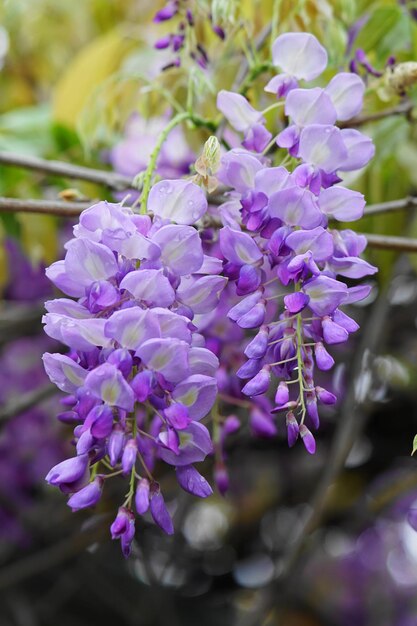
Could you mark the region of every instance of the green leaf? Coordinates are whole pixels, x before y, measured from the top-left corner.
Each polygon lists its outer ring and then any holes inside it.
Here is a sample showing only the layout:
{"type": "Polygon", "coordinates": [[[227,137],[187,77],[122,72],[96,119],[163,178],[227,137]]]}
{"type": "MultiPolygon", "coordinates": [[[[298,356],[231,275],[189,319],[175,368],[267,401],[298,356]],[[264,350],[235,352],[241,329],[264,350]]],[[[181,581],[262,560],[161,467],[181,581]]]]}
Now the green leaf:
{"type": "Polygon", "coordinates": [[[390,31],[395,27],[402,16],[402,11],[400,7],[396,6],[381,6],[376,9],[359,33],[355,43],[355,48],[362,48],[367,52],[375,51],[378,58],[386,53],[386,45],[385,38],[390,31]]]}
{"type": "Polygon", "coordinates": [[[416,435],[413,440],[413,447],[411,455],[415,455],[414,454],[417,450],[417,435],[416,435]]]}

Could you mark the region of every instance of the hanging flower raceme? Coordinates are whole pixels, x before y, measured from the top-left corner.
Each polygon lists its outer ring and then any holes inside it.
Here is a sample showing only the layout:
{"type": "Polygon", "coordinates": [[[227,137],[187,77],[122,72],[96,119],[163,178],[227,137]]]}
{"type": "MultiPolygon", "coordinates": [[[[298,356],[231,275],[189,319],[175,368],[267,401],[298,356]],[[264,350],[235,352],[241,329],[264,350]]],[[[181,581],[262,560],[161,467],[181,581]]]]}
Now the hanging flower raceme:
{"type": "MultiPolygon", "coordinates": [[[[228,189],[225,203],[209,206],[203,188],[188,179],[160,181],[143,191],[142,202],[149,212],[140,215],[119,204],[98,203],[82,213],[64,257],[47,270],[48,278],[69,297],[46,302],[45,331],[69,348],[66,354],[45,354],[44,365],[52,381],[67,394],[60,420],[73,424],[76,455],[52,468],[46,479],[69,495],[68,505],[74,510],[96,505],[109,478],[120,475],[130,486],[111,527],[112,538],[120,539],[123,553],[128,556],[134,535],[135,514],[150,513],[157,525],[170,535],[174,528],[160,486],[153,477],[156,461],[174,466],[180,487],[198,496],[207,497],[212,489],[194,466],[215,450],[215,479],[221,494],[228,489],[225,441],[240,427],[240,407],[248,414],[251,432],[260,437],[276,436],[279,417],[283,413],[290,447],[300,438],[309,453],[315,453],[316,444],[312,431],[319,427],[318,406],[335,404],[335,395],[316,383],[315,370],[329,371],[332,367],[331,345],[345,342],[359,325],[340,308],[367,297],[371,286],[351,283],[377,271],[360,256],[367,245],[365,236],[331,227],[335,221],[351,222],[362,216],[365,204],[363,195],[340,184],[345,173],[364,167],[374,154],[372,140],[345,123],[360,112],[365,88],[359,76],[343,72],[334,76],[326,87],[306,89],[302,82],[316,79],[326,67],[327,53],[311,34],[290,33],[278,37],[273,46],[273,63],[284,72],[266,86],[281,98],[287,124],[276,137],[276,144],[287,151],[283,164],[273,165],[265,155],[274,142],[263,114],[277,105],[258,112],[241,94],[221,90],[217,105],[228,122],[243,135],[242,145],[223,153],[219,169],[220,148],[214,137],[196,166],[195,180],[211,190],[220,182],[228,189]],[[214,422],[213,437],[201,422],[210,412],[214,422]]],[[[167,5],[158,19],[170,20],[183,5],[175,1],[167,5]]]]}
{"type": "MultiPolygon", "coordinates": [[[[287,149],[297,166],[291,171],[282,166],[271,167],[265,158],[242,148],[235,148],[223,156],[219,179],[231,189],[230,200],[217,211],[224,225],[219,234],[220,249],[225,260],[224,272],[236,285],[236,292],[241,298],[228,312],[228,317],[243,329],[252,329],[256,333],[244,350],[247,360],[236,373],[245,382],[242,392],[256,402],[273,394],[275,405],[271,413],[285,412],[289,446],[301,438],[308,452],[315,453],[315,441],[311,431],[319,426],[318,404],[335,404],[336,396],[314,383],[314,368],[327,371],[335,363],[326,346],[344,342],[359,326],[339,307],[365,298],[370,290],[369,285],[347,287],[345,279],[358,279],[376,272],[376,268],[359,257],[366,245],[366,239],[350,230],[339,231],[329,228],[329,220],[354,221],[362,216],[365,204],[363,195],[339,185],[344,173],[361,168],[373,157],[374,149],[371,140],[357,130],[334,126],[337,120],[345,121],[358,114],[362,107],[364,84],[357,75],[344,72],[336,75],[325,88],[300,88],[299,81],[315,79],[326,67],[327,53],[313,36],[305,33],[288,33],[277,38],[273,47],[274,64],[285,71],[267,84],[266,90],[286,98],[284,111],[290,123],[277,136],[277,146],[287,149]],[[240,204],[240,212],[232,219],[222,216],[223,209],[228,216],[231,201],[240,204]]],[[[241,95],[221,92],[218,98],[218,106],[234,128],[247,134],[249,129],[255,129],[265,120],[241,95]]],[[[265,428],[256,413],[251,422],[266,436],[275,434],[275,428],[265,428]]],[[[246,135],[242,145],[248,147],[246,135]]],[[[253,152],[262,151],[251,145],[253,152]]]]}
{"type": "Polygon", "coordinates": [[[218,365],[217,357],[204,347],[204,340],[191,321],[196,312],[209,312],[215,307],[228,279],[211,275],[211,259],[205,256],[198,231],[192,226],[208,210],[204,192],[194,183],[184,180],[158,182],[151,191],[147,205],[154,217],[139,215],[120,205],[101,202],[84,211],[74,229],[74,239],[68,242],[65,259],[50,266],[46,272],[54,284],[71,298],[60,298],[46,303],[45,332],[70,348],[67,354],[44,354],[44,365],[51,380],[68,395],[64,402],[66,410],[59,416],[62,421],[75,424],[76,456],[53,467],[47,477],[47,481],[71,495],[68,503],[75,511],[96,504],[109,477],[117,473],[129,478],[130,490],[111,529],[113,538],[120,538],[124,554],[128,555],[134,532],[133,498],[139,514],[150,508],[154,520],[168,533],[172,533],[172,524],[159,487],[152,477],[155,460],[160,459],[177,468],[178,481],[181,487],[201,497],[208,496],[212,489],[192,465],[203,460],[213,450],[209,431],[200,421],[211,410],[217,391],[215,376],[218,365]]]}

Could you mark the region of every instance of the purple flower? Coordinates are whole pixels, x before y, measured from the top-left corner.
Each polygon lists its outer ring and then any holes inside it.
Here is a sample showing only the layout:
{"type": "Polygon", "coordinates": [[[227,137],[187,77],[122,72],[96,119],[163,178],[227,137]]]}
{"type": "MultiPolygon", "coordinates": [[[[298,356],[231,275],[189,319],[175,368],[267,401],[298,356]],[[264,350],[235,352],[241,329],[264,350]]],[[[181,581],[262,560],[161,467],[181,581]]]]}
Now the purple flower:
{"type": "Polygon", "coordinates": [[[327,63],[327,52],[321,45],[313,35],[306,33],[285,33],[277,38],[274,42],[272,48],[273,63],[288,75],[300,79],[311,81],[322,73],[326,67],[327,63]]]}
{"type": "Polygon", "coordinates": [[[72,510],[73,511],[77,511],[86,508],[95,506],[101,498],[104,481],[102,477],[97,476],[94,480],[71,496],[67,503],[72,510]]]}
{"type": "Polygon", "coordinates": [[[159,490],[159,486],[152,485],[152,491],[150,501],[150,510],[152,517],[155,522],[166,534],[171,535],[174,533],[174,529],[171,517],[166,507],[164,499],[162,494],[159,490]],[[154,489],[158,489],[155,493],[154,489]]]}
{"type": "Polygon", "coordinates": [[[160,218],[165,220],[167,219],[178,224],[183,225],[193,224],[201,218],[207,211],[207,201],[204,193],[200,187],[190,181],[184,180],[164,180],[153,186],[149,195],[148,202],[148,210],[160,218]]]}
{"type": "Polygon", "coordinates": [[[104,363],[96,368],[87,375],[85,382],[85,387],[91,392],[94,397],[98,398],[110,406],[114,406],[129,411],[133,410],[134,395],[132,390],[117,367],[109,363],[104,363]]]}
{"type": "Polygon", "coordinates": [[[176,467],[176,473],[178,482],[184,490],[198,497],[205,498],[213,494],[212,489],[206,479],[191,465],[184,466],[176,467]]]}
{"type": "Polygon", "coordinates": [[[149,507],[149,498],[150,488],[149,481],[145,478],[141,478],[138,482],[135,497],[135,503],[136,509],[139,514],[145,514],[149,507]]]}
{"type": "Polygon", "coordinates": [[[63,461],[52,468],[48,473],[45,479],[49,484],[58,486],[75,484],[84,477],[88,466],[88,454],[84,454],[63,461]]]}

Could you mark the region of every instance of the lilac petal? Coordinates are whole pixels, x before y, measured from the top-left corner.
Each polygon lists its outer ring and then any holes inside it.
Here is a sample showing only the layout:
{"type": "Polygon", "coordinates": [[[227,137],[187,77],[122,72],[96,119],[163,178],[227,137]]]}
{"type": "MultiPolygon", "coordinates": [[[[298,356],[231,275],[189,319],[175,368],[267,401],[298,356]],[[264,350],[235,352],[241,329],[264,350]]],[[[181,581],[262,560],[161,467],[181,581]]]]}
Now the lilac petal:
{"type": "Polygon", "coordinates": [[[136,352],[136,356],[138,356],[149,369],[159,372],[170,382],[178,382],[186,378],[189,373],[189,364],[188,357],[189,347],[187,343],[177,339],[161,338],[159,339],[151,339],[143,343],[136,352]]]}
{"type": "Polygon", "coordinates": [[[335,257],[329,262],[329,266],[335,273],[335,274],[350,278],[361,278],[368,275],[374,275],[379,269],[364,260],[357,257],[335,257]]]}
{"type": "Polygon", "coordinates": [[[264,357],[268,348],[269,334],[268,330],[265,328],[261,328],[257,334],[251,342],[245,347],[244,354],[250,359],[259,359],[264,357]]]}
{"type": "Polygon", "coordinates": [[[337,117],[336,110],[330,97],[326,94],[324,90],[319,88],[311,89],[294,89],[287,96],[285,104],[285,114],[291,118],[292,122],[301,127],[313,124],[335,124],[337,117]]]}
{"type": "Polygon", "coordinates": [[[316,315],[321,316],[332,313],[345,299],[347,295],[347,289],[346,284],[323,275],[310,279],[304,286],[303,291],[310,297],[309,306],[316,315]]]}
{"type": "Polygon", "coordinates": [[[332,393],[322,387],[318,386],[315,389],[318,398],[321,403],[328,405],[333,405],[337,402],[337,397],[332,393]]]}
{"type": "Polygon", "coordinates": [[[194,227],[183,225],[170,224],[161,228],[152,236],[152,240],[157,243],[161,250],[160,261],[175,274],[179,276],[190,274],[199,270],[203,263],[204,258],[201,240],[198,232],[194,227]]]}
{"type": "Polygon", "coordinates": [[[235,231],[228,227],[225,227],[220,230],[219,239],[220,248],[223,255],[227,260],[238,266],[257,263],[262,259],[262,253],[256,243],[249,234],[239,231],[235,231]]]}
{"type": "Polygon", "coordinates": [[[68,393],[75,393],[79,387],[83,386],[86,377],[88,372],[66,355],[45,353],[42,358],[46,372],[50,379],[59,389],[68,393]]]}
{"type": "Polygon", "coordinates": [[[227,312],[227,317],[234,321],[236,321],[245,314],[249,312],[259,301],[262,296],[262,291],[258,291],[243,299],[230,309],[228,313],[227,312]]]}
{"type": "Polygon", "coordinates": [[[111,342],[104,334],[105,319],[71,319],[55,314],[49,313],[44,316],[42,320],[45,324],[44,331],[51,337],[69,346],[73,349],[88,352],[94,350],[97,346],[104,347],[109,347],[111,342]]]}
{"type": "Polygon", "coordinates": [[[193,224],[201,218],[207,211],[207,200],[201,187],[190,181],[180,179],[178,180],[164,180],[159,182],[153,186],[150,192],[148,200],[148,211],[164,220],[169,220],[178,224],[185,225],[193,224]]]}
{"type": "Polygon", "coordinates": [[[126,379],[132,371],[133,361],[132,357],[128,349],[123,348],[119,348],[110,353],[107,358],[107,362],[112,364],[116,366],[121,372],[126,379]]]}
{"type": "Polygon", "coordinates": [[[297,153],[297,146],[299,142],[300,132],[300,128],[293,124],[288,126],[282,131],[278,135],[276,141],[277,145],[282,148],[285,148],[289,150],[294,150],[290,153],[295,157],[297,153]]]}
{"type": "Polygon", "coordinates": [[[300,433],[300,428],[296,419],[293,412],[289,412],[286,416],[287,438],[289,447],[293,447],[297,440],[300,433]]]}
{"type": "Polygon", "coordinates": [[[250,397],[263,394],[267,392],[270,383],[271,375],[270,369],[266,366],[259,371],[250,381],[246,383],[242,390],[242,393],[250,397]]]}
{"type": "Polygon", "coordinates": [[[265,319],[266,311],[266,307],[264,302],[259,302],[249,311],[237,320],[237,323],[240,328],[249,329],[257,328],[263,324],[265,319]]]}
{"type": "Polygon", "coordinates": [[[130,473],[135,464],[137,455],[137,447],[135,439],[129,439],[126,444],[122,456],[122,466],[123,474],[126,475],[130,473]]]}
{"type": "Polygon", "coordinates": [[[152,311],[157,317],[161,333],[161,337],[175,337],[191,344],[190,320],[184,316],[178,314],[166,309],[155,307],[152,311]]]}
{"type": "Polygon", "coordinates": [[[265,127],[262,123],[257,123],[247,130],[245,134],[244,141],[242,141],[242,145],[247,149],[255,152],[260,153],[264,150],[272,139],[272,135],[265,127]]]}
{"type": "Polygon", "coordinates": [[[73,512],[86,508],[95,506],[100,499],[104,482],[102,477],[98,476],[90,483],[71,496],[67,503],[73,512]]]}
{"type": "Polygon", "coordinates": [[[308,392],[307,399],[306,403],[307,413],[310,419],[310,422],[313,428],[317,430],[320,425],[320,421],[317,404],[317,400],[314,394],[308,392]]]}
{"type": "Polygon", "coordinates": [[[189,307],[196,314],[209,313],[217,306],[222,292],[227,285],[228,279],[222,276],[204,276],[200,278],[192,278],[188,280],[182,280],[177,291],[178,300],[189,307]]]}
{"type": "Polygon", "coordinates": [[[45,302],[45,308],[49,313],[53,313],[67,317],[81,319],[86,319],[91,317],[90,311],[84,306],[73,300],[65,298],[56,298],[58,299],[50,300],[45,302]]]}
{"type": "Polygon", "coordinates": [[[189,362],[191,374],[202,374],[211,377],[215,377],[219,367],[219,361],[216,355],[208,349],[201,347],[192,347],[189,354],[189,362]]]}
{"type": "Polygon", "coordinates": [[[188,410],[186,406],[180,403],[173,403],[164,411],[164,415],[172,427],[178,430],[182,430],[188,426],[191,420],[188,410]]]}
{"type": "Polygon", "coordinates": [[[337,119],[343,121],[348,120],[357,115],[362,109],[365,86],[363,80],[356,74],[348,72],[343,72],[335,75],[324,90],[330,96],[337,113],[337,119]]]}
{"type": "Polygon", "coordinates": [[[155,384],[154,378],[154,374],[148,370],[144,370],[136,375],[130,383],[130,385],[134,392],[136,400],[140,402],[145,402],[151,394],[155,384]]]}
{"type": "Polygon", "coordinates": [[[258,171],[255,176],[255,188],[268,196],[277,191],[284,188],[288,185],[292,184],[288,170],[285,167],[280,166],[276,167],[265,168],[258,171]]]}
{"type": "Polygon", "coordinates": [[[159,450],[159,456],[167,463],[174,466],[181,466],[203,461],[212,451],[213,447],[209,432],[205,426],[198,422],[191,422],[188,427],[179,433],[180,441],[179,450],[177,454],[166,448],[161,447],[159,450]]]}
{"type": "Polygon", "coordinates": [[[150,510],[152,517],[155,522],[166,534],[171,535],[174,533],[173,523],[170,515],[166,507],[164,499],[161,493],[159,492],[151,496],[150,503],[150,510]]]}
{"type": "Polygon", "coordinates": [[[301,130],[299,146],[299,155],[305,163],[308,163],[320,168],[326,173],[334,172],[348,163],[348,149],[341,130],[333,126],[313,124],[301,130]]]}
{"type": "Polygon", "coordinates": [[[105,280],[115,275],[118,271],[118,265],[113,253],[104,245],[83,238],[73,240],[68,244],[68,248],[65,260],[65,270],[72,279],[78,281],[80,285],[88,286],[95,281],[105,280]]]}
{"type": "Polygon", "coordinates": [[[359,324],[356,321],[339,309],[334,312],[333,318],[334,322],[335,322],[344,328],[350,333],[356,332],[359,328],[359,324]]]}
{"type": "Polygon", "coordinates": [[[316,450],[316,443],[314,437],[308,428],[302,423],[299,430],[301,438],[306,449],[309,454],[314,454],[316,450]]]}
{"type": "Polygon", "coordinates": [[[340,132],[347,152],[347,156],[339,166],[342,171],[351,171],[363,168],[373,157],[375,153],[375,147],[371,139],[355,129],[344,129],[340,132]]]}
{"type": "Polygon", "coordinates": [[[295,292],[297,293],[289,294],[284,297],[284,303],[287,310],[292,314],[298,313],[304,309],[307,305],[309,301],[309,297],[305,294],[301,292],[295,292]]]}
{"type": "Polygon", "coordinates": [[[327,53],[324,48],[313,35],[306,33],[300,33],[290,32],[279,36],[273,43],[272,50],[273,63],[284,72],[299,79],[303,79],[308,81],[312,80],[321,74],[327,66],[327,53]]]}
{"type": "Polygon", "coordinates": [[[67,273],[65,266],[65,261],[61,260],[51,264],[46,270],[46,275],[51,282],[59,289],[66,294],[75,297],[83,296],[85,292],[85,287],[78,281],[76,277],[73,277],[67,273]]]}
{"type": "Polygon", "coordinates": [[[311,229],[322,224],[323,217],[319,209],[312,193],[308,190],[293,186],[279,191],[271,195],[268,206],[268,214],[273,218],[279,218],[286,224],[290,226],[301,226],[302,228],[311,229]]]}
{"type": "Polygon", "coordinates": [[[258,373],[262,366],[262,358],[255,359],[257,358],[251,358],[239,368],[236,374],[239,378],[244,379],[252,378],[258,373]]]}
{"type": "Polygon", "coordinates": [[[330,233],[320,226],[309,230],[300,230],[294,231],[287,236],[284,243],[298,255],[304,254],[310,250],[313,254],[314,260],[318,262],[326,260],[332,255],[334,250],[333,239],[330,233]]]}
{"type": "Polygon", "coordinates": [[[182,404],[187,408],[189,415],[192,420],[198,420],[203,418],[211,409],[217,396],[217,385],[215,379],[200,374],[196,374],[189,377],[178,384],[172,394],[173,399],[177,402],[182,404]]]}
{"type": "Polygon", "coordinates": [[[322,322],[323,335],[325,342],[332,345],[345,342],[348,338],[349,334],[347,330],[338,324],[334,322],[329,317],[325,317],[322,322]]]}
{"type": "Polygon", "coordinates": [[[255,176],[257,172],[264,168],[264,167],[257,157],[244,150],[238,149],[232,149],[223,156],[221,160],[221,166],[217,175],[220,181],[227,186],[232,187],[240,193],[244,193],[250,189],[254,189],[255,180],[255,176]]]}
{"type": "Polygon", "coordinates": [[[362,217],[365,205],[365,200],[363,195],[358,192],[338,186],[334,186],[322,190],[317,201],[322,212],[326,214],[327,216],[340,221],[354,221],[362,217]]]}
{"type": "Polygon", "coordinates": [[[285,381],[281,381],[278,386],[276,391],[275,398],[275,403],[278,405],[282,405],[286,404],[289,400],[289,389],[287,384],[285,381]]]}
{"type": "Polygon", "coordinates": [[[134,307],[114,312],[106,322],[104,331],[107,337],[114,339],[124,348],[131,350],[136,350],[145,341],[152,338],[160,337],[161,335],[158,319],[153,310],[144,310],[137,307],[134,307]]]}
{"type": "Polygon", "coordinates": [[[138,481],[135,497],[135,504],[137,512],[142,515],[148,510],[149,506],[149,496],[150,488],[149,481],[145,478],[143,478],[138,481]]]}
{"type": "Polygon", "coordinates": [[[368,297],[369,294],[372,289],[372,285],[366,284],[364,285],[360,285],[348,288],[348,295],[344,303],[346,304],[350,304],[355,302],[360,301],[368,297]]]}
{"type": "Polygon", "coordinates": [[[245,132],[262,119],[262,115],[252,107],[246,98],[240,94],[225,90],[221,90],[218,94],[217,99],[217,107],[223,114],[236,131],[245,132]]]}
{"type": "Polygon", "coordinates": [[[319,369],[323,371],[326,371],[332,368],[335,362],[332,356],[328,352],[325,348],[322,342],[317,342],[314,348],[316,363],[319,369]]]}
{"type": "Polygon", "coordinates": [[[95,281],[91,286],[86,289],[87,303],[88,307],[91,312],[96,313],[114,305],[119,302],[120,296],[119,291],[110,283],[107,281],[95,281]]]}
{"type": "Polygon", "coordinates": [[[107,447],[110,463],[114,467],[120,459],[122,453],[124,441],[124,432],[120,425],[116,424],[113,428],[113,430],[110,435],[107,447]]]}
{"type": "Polygon", "coordinates": [[[90,411],[84,423],[84,427],[90,429],[92,436],[98,439],[106,438],[110,435],[113,425],[113,413],[109,406],[105,405],[98,405],[90,411]]]}
{"type": "Polygon", "coordinates": [[[130,412],[133,408],[134,400],[134,395],[132,390],[116,366],[106,363],[97,367],[88,374],[85,381],[85,386],[92,394],[110,406],[115,406],[130,412]]]}
{"type": "Polygon", "coordinates": [[[164,307],[169,306],[175,301],[175,293],[169,281],[163,273],[164,270],[148,269],[138,270],[128,273],[122,280],[120,284],[120,289],[125,289],[133,295],[137,300],[141,300],[151,305],[164,307]]]}
{"type": "Polygon", "coordinates": [[[89,459],[87,453],[82,455],[67,459],[56,465],[49,471],[45,479],[49,484],[54,485],[69,484],[74,483],[80,479],[84,474],[89,463],[89,459]]]}
{"type": "Polygon", "coordinates": [[[128,531],[130,523],[133,518],[133,513],[128,509],[124,507],[120,507],[116,517],[110,528],[111,534],[113,539],[117,539],[121,537],[125,533],[128,531]]]}
{"type": "Polygon", "coordinates": [[[298,84],[297,80],[293,77],[285,74],[280,74],[273,77],[267,84],[264,89],[267,93],[271,93],[276,94],[277,98],[281,98],[286,96],[291,90],[297,88],[298,84]]]}
{"type": "Polygon", "coordinates": [[[210,496],[213,492],[211,487],[205,478],[191,465],[185,465],[187,466],[176,467],[176,473],[178,482],[184,490],[198,497],[204,498],[210,496]]]}

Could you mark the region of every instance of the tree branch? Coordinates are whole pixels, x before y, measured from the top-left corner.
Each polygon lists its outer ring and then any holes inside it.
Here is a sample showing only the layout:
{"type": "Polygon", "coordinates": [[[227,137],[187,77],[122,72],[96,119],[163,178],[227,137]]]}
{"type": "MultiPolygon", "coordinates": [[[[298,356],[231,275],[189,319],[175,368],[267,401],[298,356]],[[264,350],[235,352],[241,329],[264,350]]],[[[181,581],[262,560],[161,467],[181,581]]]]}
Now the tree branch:
{"type": "Polygon", "coordinates": [[[406,100],[396,106],[387,108],[367,115],[360,116],[339,124],[340,128],[360,127],[370,122],[378,121],[387,117],[404,114],[406,115],[410,114],[414,106],[413,102],[406,100]]]}
{"type": "Polygon", "coordinates": [[[402,199],[381,203],[370,205],[366,207],[364,213],[364,217],[372,216],[373,215],[402,210],[413,208],[417,208],[417,197],[409,196],[402,199]]]}
{"type": "Polygon", "coordinates": [[[0,164],[23,168],[72,179],[83,180],[106,186],[114,190],[125,190],[132,187],[133,181],[129,178],[113,172],[104,170],[100,170],[71,164],[63,162],[43,159],[36,157],[0,151],[0,164]]]}
{"type": "Polygon", "coordinates": [[[32,213],[52,215],[63,217],[72,217],[79,216],[83,210],[91,206],[94,202],[72,202],[53,200],[24,200],[12,198],[0,198],[0,212],[25,213],[32,213]]]}
{"type": "Polygon", "coordinates": [[[367,239],[369,247],[381,249],[394,250],[404,252],[417,252],[417,239],[413,239],[405,237],[392,236],[362,233],[356,233],[359,234],[363,234],[367,239]]]}

